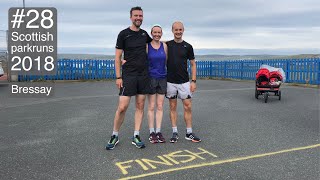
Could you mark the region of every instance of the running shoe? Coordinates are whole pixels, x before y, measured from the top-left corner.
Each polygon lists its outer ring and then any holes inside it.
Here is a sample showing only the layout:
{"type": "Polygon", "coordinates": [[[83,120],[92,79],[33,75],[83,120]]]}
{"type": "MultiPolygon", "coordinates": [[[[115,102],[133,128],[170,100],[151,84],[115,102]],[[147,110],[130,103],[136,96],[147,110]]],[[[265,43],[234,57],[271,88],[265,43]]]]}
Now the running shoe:
{"type": "Polygon", "coordinates": [[[165,143],[165,139],[162,134],[163,133],[159,132],[156,134],[157,140],[159,143],[165,143]]]}
{"type": "Polygon", "coordinates": [[[118,144],[119,140],[118,136],[114,135],[112,135],[110,140],[106,146],[106,150],[110,150],[114,149],[117,144],[118,144]]]}
{"type": "Polygon", "coordinates": [[[158,143],[158,140],[156,135],[155,132],[152,132],[149,137],[150,144],[151,143],[158,143]]]}
{"type": "Polygon", "coordinates": [[[197,142],[195,143],[201,142],[201,139],[196,136],[194,135],[196,134],[191,133],[190,134],[186,134],[186,135],[185,139],[189,140],[193,142],[197,142]]]}
{"type": "Polygon", "coordinates": [[[144,148],[145,146],[143,142],[142,143],[141,139],[139,135],[137,135],[133,137],[132,144],[136,146],[138,148],[144,148]]]}
{"type": "Polygon", "coordinates": [[[172,143],[178,142],[177,141],[179,138],[178,133],[176,132],[174,132],[170,140],[171,144],[172,143]]]}

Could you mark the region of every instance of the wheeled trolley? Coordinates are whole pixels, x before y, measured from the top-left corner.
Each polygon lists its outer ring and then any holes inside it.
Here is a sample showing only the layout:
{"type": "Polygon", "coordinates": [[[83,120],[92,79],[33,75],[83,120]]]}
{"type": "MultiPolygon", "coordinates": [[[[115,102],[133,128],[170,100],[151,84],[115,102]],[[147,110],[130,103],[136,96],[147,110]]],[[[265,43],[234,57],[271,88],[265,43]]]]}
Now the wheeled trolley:
{"type": "Polygon", "coordinates": [[[284,71],[280,68],[276,68],[266,65],[262,65],[256,74],[256,81],[255,94],[255,98],[258,99],[261,94],[264,98],[264,102],[267,103],[269,96],[278,96],[278,99],[281,100],[281,91],[280,89],[281,83],[285,81],[285,76],[284,71]]]}

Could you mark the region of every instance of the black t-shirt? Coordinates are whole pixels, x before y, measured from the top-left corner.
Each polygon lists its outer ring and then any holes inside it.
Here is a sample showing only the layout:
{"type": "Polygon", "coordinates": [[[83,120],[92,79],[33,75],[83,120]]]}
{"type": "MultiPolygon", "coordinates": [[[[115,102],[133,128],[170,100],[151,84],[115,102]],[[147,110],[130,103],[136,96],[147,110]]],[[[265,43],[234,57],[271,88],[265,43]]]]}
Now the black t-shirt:
{"type": "Polygon", "coordinates": [[[116,46],[117,49],[122,49],[124,52],[124,58],[126,61],[126,63],[122,65],[122,75],[144,75],[148,74],[148,65],[146,49],[146,43],[151,42],[152,39],[150,37],[146,31],[141,29],[138,31],[133,31],[129,28],[128,28],[121,31],[118,36],[116,46]]]}
{"type": "Polygon", "coordinates": [[[177,43],[173,40],[166,42],[168,49],[167,71],[167,81],[171,83],[180,84],[182,84],[189,81],[189,79],[187,67],[187,60],[193,60],[195,59],[194,54],[193,47],[188,43],[184,41],[180,43],[177,43]]]}

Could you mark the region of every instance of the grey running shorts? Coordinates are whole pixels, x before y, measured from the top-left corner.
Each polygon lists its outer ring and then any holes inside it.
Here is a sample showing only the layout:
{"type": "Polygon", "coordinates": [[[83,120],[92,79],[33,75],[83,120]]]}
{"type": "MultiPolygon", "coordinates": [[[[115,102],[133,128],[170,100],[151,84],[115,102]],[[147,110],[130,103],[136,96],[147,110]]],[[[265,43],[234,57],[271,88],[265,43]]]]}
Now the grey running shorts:
{"type": "Polygon", "coordinates": [[[192,94],[190,90],[190,82],[188,82],[181,84],[176,84],[167,82],[167,92],[166,97],[169,99],[174,99],[178,98],[183,100],[184,99],[190,99],[192,96],[192,94]]]}

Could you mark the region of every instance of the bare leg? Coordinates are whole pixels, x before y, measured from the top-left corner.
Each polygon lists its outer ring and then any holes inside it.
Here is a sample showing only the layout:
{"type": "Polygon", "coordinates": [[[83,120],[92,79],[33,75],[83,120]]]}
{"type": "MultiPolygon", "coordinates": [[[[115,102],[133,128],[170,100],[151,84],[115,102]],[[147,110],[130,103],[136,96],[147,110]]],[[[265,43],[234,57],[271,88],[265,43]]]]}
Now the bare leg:
{"type": "Polygon", "coordinates": [[[155,94],[153,95],[148,95],[148,122],[149,128],[154,128],[154,112],[155,102],[156,96],[155,94]]]}
{"type": "Polygon", "coordinates": [[[192,103],[191,99],[184,99],[186,100],[182,100],[184,108],[184,117],[187,129],[188,128],[192,128],[192,103]]]}
{"type": "Polygon", "coordinates": [[[119,96],[119,102],[118,107],[115,114],[114,120],[114,124],[113,131],[117,131],[117,132],[119,131],[122,124],[124,120],[126,111],[130,102],[131,97],[129,96],[119,96]]]}
{"type": "Polygon", "coordinates": [[[177,106],[177,99],[169,99],[170,109],[170,117],[172,125],[172,127],[177,127],[177,110],[176,112],[177,106]]]}
{"type": "Polygon", "coordinates": [[[144,105],[146,97],[145,95],[136,95],[136,103],[135,120],[135,131],[140,131],[141,126],[143,118],[144,112],[144,105]]]}
{"type": "Polygon", "coordinates": [[[164,95],[160,94],[157,94],[157,99],[156,97],[157,103],[156,119],[156,128],[161,128],[162,121],[163,117],[163,107],[164,99],[164,95]]]}

